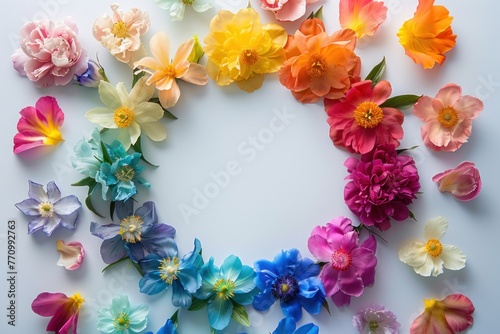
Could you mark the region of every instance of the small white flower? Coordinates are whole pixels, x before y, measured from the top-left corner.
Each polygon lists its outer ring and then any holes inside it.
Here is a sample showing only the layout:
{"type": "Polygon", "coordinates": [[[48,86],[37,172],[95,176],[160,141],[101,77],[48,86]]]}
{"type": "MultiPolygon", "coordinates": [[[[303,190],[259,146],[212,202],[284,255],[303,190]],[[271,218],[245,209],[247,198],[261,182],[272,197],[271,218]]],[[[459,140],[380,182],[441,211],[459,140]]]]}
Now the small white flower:
{"type": "Polygon", "coordinates": [[[408,241],[403,244],[398,253],[401,261],[413,267],[416,273],[425,276],[437,276],[443,272],[443,266],[450,270],[459,270],[465,267],[466,257],[457,247],[450,245],[444,245],[439,241],[444,235],[448,227],[448,222],[442,217],[436,217],[428,221],[424,227],[424,232],[425,242],[419,241],[408,241]]]}
{"type": "Polygon", "coordinates": [[[191,6],[197,12],[204,12],[213,7],[214,5],[214,0],[154,0],[160,8],[169,11],[171,16],[174,21],[179,21],[183,20],[186,5],[191,6]]]}

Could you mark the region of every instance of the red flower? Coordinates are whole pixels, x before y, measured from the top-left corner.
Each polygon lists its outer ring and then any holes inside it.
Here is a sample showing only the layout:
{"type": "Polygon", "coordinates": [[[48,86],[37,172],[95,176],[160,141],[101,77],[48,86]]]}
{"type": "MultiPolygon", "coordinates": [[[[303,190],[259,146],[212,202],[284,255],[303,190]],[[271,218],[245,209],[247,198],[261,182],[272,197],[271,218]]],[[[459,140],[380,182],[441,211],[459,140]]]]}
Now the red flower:
{"type": "Polygon", "coordinates": [[[403,136],[402,124],[404,120],[404,116],[402,112],[395,108],[383,107],[379,106],[390,97],[392,90],[390,83],[386,81],[381,81],[372,88],[372,81],[366,80],[353,84],[347,93],[345,99],[334,101],[329,101],[325,99],[325,110],[329,116],[327,121],[330,126],[330,136],[335,145],[342,146],[351,152],[363,154],[370,152],[378,145],[391,144],[398,148],[400,140],[403,136]]]}
{"type": "Polygon", "coordinates": [[[56,334],[77,334],[77,327],[79,311],[84,301],[81,295],[77,293],[69,297],[62,293],[55,293],[43,292],[37,296],[31,305],[33,312],[41,316],[48,317],[52,317],[47,326],[45,331],[52,331],[56,334]]]}

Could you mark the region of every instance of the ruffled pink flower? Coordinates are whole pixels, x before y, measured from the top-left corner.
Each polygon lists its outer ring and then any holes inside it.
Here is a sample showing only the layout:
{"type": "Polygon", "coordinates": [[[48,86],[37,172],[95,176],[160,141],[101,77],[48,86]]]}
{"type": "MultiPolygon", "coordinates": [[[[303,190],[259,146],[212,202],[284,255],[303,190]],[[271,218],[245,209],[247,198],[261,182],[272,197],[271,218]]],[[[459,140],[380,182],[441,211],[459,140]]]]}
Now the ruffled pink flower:
{"type": "Polygon", "coordinates": [[[40,146],[47,145],[55,145],[63,140],[61,133],[59,129],[62,125],[64,120],[64,115],[55,98],[50,96],[45,96],[38,99],[34,107],[30,106],[24,108],[20,111],[21,117],[18,122],[17,127],[18,132],[14,137],[14,148],[13,150],[15,154],[40,146]]]}
{"type": "Polygon", "coordinates": [[[76,293],[69,297],[62,293],[55,293],[43,292],[37,296],[31,305],[33,312],[44,317],[52,317],[45,330],[55,332],[55,334],[77,334],[77,329],[79,312],[84,300],[80,294],[76,293]]]}
{"type": "Polygon", "coordinates": [[[413,322],[410,328],[410,334],[453,334],[464,331],[472,325],[473,321],[472,313],[476,310],[470,299],[461,294],[452,294],[441,300],[424,300],[425,306],[424,312],[417,318],[413,322]]]}
{"type": "Polygon", "coordinates": [[[406,155],[398,154],[393,145],[379,145],[371,152],[361,155],[359,160],[353,157],[347,159],[344,164],[350,174],[345,178],[352,181],[347,183],[344,189],[344,200],[351,211],[358,216],[363,224],[367,226],[375,226],[383,232],[391,227],[390,218],[398,221],[402,221],[408,218],[410,214],[408,207],[416,197],[416,194],[420,188],[419,177],[415,162],[412,157],[406,155]]]}
{"type": "Polygon", "coordinates": [[[325,225],[314,228],[308,240],[308,247],[310,252],[320,261],[325,263],[321,271],[320,276],[324,286],[326,294],[338,307],[349,304],[352,296],[359,297],[363,292],[365,287],[374,285],[375,269],[378,260],[375,255],[377,242],[372,235],[360,245],[357,232],[353,230],[351,222],[348,218],[338,217],[325,225]]]}
{"type": "Polygon", "coordinates": [[[358,38],[374,35],[378,28],[385,20],[387,16],[387,8],[383,2],[368,0],[340,0],[339,7],[339,18],[340,24],[343,29],[352,29],[358,38]]]}
{"type": "Polygon", "coordinates": [[[74,270],[79,268],[85,256],[85,252],[83,247],[81,243],[76,241],[67,244],[62,240],[58,240],[56,244],[57,250],[60,255],[60,257],[57,263],[58,266],[64,266],[68,270],[74,270]]]}
{"type": "Polygon", "coordinates": [[[140,37],[147,32],[150,26],[150,22],[148,13],[142,11],[137,8],[133,8],[126,12],[118,10],[119,5],[112,3],[111,8],[113,12],[112,16],[106,14],[95,21],[93,28],[93,34],[96,39],[118,60],[122,62],[127,63],[131,66],[136,61],[145,55],[145,51],[142,46],[140,37]]]}
{"type": "Polygon", "coordinates": [[[328,115],[327,121],[330,126],[330,136],[335,145],[342,146],[351,152],[363,154],[370,152],[378,145],[391,144],[397,147],[404,133],[402,127],[404,116],[402,112],[397,109],[388,107],[379,107],[390,97],[392,90],[390,83],[386,81],[381,81],[372,88],[372,81],[366,80],[354,84],[347,92],[345,99],[339,100],[335,102],[325,100],[325,110],[328,115]]]}
{"type": "Polygon", "coordinates": [[[75,74],[80,75],[87,70],[87,53],[81,46],[77,38],[78,30],[76,26],[69,18],[62,22],[45,22],[41,21],[27,22],[22,28],[20,34],[20,44],[21,48],[15,51],[11,58],[14,67],[21,75],[26,76],[38,87],[49,87],[55,85],[65,85],[71,82],[75,74]]]}
{"type": "Polygon", "coordinates": [[[305,14],[306,10],[306,5],[314,3],[320,0],[260,0],[262,5],[262,9],[268,10],[274,12],[276,19],[280,21],[294,21],[301,17],[305,14]]]}
{"type": "Polygon", "coordinates": [[[474,163],[468,161],[464,161],[455,168],[447,170],[434,176],[431,181],[437,182],[441,192],[449,192],[457,199],[463,201],[471,200],[477,196],[481,190],[482,184],[479,172],[474,163]]]}
{"type": "Polygon", "coordinates": [[[474,97],[467,95],[462,96],[462,92],[461,87],[452,83],[441,88],[434,99],[428,96],[422,96],[414,106],[413,113],[425,123],[421,128],[421,132],[422,138],[426,146],[436,151],[445,151],[449,152],[456,151],[462,144],[466,142],[471,134],[472,126],[472,120],[475,119],[484,108],[483,102],[474,97]]]}

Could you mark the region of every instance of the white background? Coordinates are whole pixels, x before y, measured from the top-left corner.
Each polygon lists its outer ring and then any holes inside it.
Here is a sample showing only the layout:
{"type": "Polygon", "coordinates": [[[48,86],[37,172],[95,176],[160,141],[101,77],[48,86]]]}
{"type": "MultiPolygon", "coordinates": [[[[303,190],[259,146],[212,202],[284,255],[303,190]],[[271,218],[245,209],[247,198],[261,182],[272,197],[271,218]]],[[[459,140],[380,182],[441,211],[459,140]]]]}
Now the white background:
{"type": "MultiPolygon", "coordinates": [[[[194,237],[201,239],[205,261],[213,255],[218,266],[230,254],[238,255],[248,266],[258,259],[272,259],[281,249],[298,248],[304,256],[310,257],[306,243],[311,229],[341,215],[355,219],[343,202],[346,152],[332,145],[322,104],[301,105],[279,83],[276,75],[268,75],[261,89],[249,95],[234,86],[221,88],[211,81],[204,88],[181,83],[181,100],[171,111],[180,119],[163,121],[168,132],[168,141],[158,143],[144,142],[146,156],[161,167],[147,169],[145,176],[152,184],[151,189],[139,188],[138,204],[151,200],[156,202],[160,220],[176,227],[180,254],[191,251],[194,237]],[[202,191],[212,181],[210,173],[219,173],[235,160],[242,169],[203,209],[186,219],[179,209],[184,205],[193,205],[196,190],[202,191]],[[288,124],[270,138],[264,136],[277,111],[291,115],[288,124]],[[253,156],[240,150],[250,148],[249,139],[260,134],[268,141],[253,156]]],[[[359,42],[357,52],[362,60],[362,77],[385,56],[387,61],[386,79],[393,85],[393,94],[423,94],[434,96],[440,87],[451,82],[461,85],[465,94],[478,96],[486,107],[474,123],[471,139],[455,153],[430,152],[423,144],[420,135],[421,122],[407,110],[404,126],[405,136],[400,147],[421,146],[411,152],[418,165],[423,193],[411,207],[419,221],[394,222],[392,228],[382,235],[389,243],[379,242],[375,285],[346,307],[339,309],[330,302],[331,316],[325,312],[313,317],[305,313],[301,324],[313,321],[320,326],[320,333],[355,333],[350,321],[358,309],[371,303],[382,303],[397,314],[402,333],[408,333],[411,322],[423,310],[423,298],[442,298],[451,293],[465,293],[477,307],[470,333],[492,333],[498,328],[499,266],[497,242],[500,235],[498,191],[499,187],[498,166],[500,68],[498,64],[498,16],[500,5],[495,1],[441,1],[455,17],[452,26],[458,38],[444,65],[425,71],[405,55],[395,34],[403,22],[413,16],[418,1],[393,0],[385,2],[389,9],[388,18],[375,36],[359,42]],[[457,272],[448,271],[437,277],[420,277],[398,259],[397,248],[407,238],[421,238],[424,221],[439,215],[449,219],[449,229],[442,243],[457,245],[467,256],[467,267],[457,272]],[[471,202],[460,202],[438,191],[431,178],[437,173],[456,166],[465,159],[475,162],[481,173],[484,185],[481,194],[471,202]]],[[[57,21],[71,15],[80,29],[80,41],[94,59],[97,52],[112,84],[121,81],[130,86],[131,75],[127,66],[119,63],[92,37],[91,28],[96,17],[111,12],[107,1],[45,0],[2,1],[0,8],[4,35],[0,52],[2,111],[1,131],[2,187],[0,194],[0,288],[0,332],[5,333],[43,333],[48,320],[33,313],[29,305],[40,292],[81,293],[86,300],[80,318],[79,333],[96,333],[95,310],[108,304],[111,297],[120,293],[129,294],[132,304],[147,303],[151,308],[149,330],[155,332],[175,310],[171,304],[169,292],[150,297],[138,292],[138,273],[125,263],[101,274],[104,265],[99,254],[100,240],[89,233],[90,221],[109,223],[109,219],[100,219],[83,207],[76,231],[59,228],[49,238],[40,231],[32,235],[27,234],[27,219],[13,205],[27,198],[28,179],[45,185],[54,179],[64,195],[76,194],[83,203],[87,189],[69,186],[83,177],[73,171],[69,162],[73,146],[95,127],[83,117],[87,110],[101,105],[96,90],[75,86],[38,89],[27,79],[19,76],[11,66],[10,57],[16,47],[16,35],[25,21],[46,17],[57,21]],[[45,95],[55,95],[66,116],[62,130],[65,141],[45,154],[30,153],[16,156],[12,153],[12,141],[21,109],[45,95]],[[7,220],[16,220],[16,327],[7,326],[7,220]],[[83,242],[87,255],[81,269],[71,272],[55,265],[58,259],[55,243],[58,239],[83,242]]],[[[121,1],[123,11],[135,6],[150,12],[151,28],[143,39],[146,43],[154,33],[164,29],[172,41],[173,49],[196,33],[203,40],[215,10],[199,14],[187,8],[183,22],[175,22],[152,1],[129,1],[121,1]]],[[[272,332],[283,315],[277,303],[267,314],[248,309],[252,326],[246,329],[233,324],[222,333],[248,332],[261,334],[272,332]]],[[[183,333],[209,333],[207,316],[205,310],[196,312],[181,311],[179,331],[183,333]]],[[[338,1],[325,1],[323,14],[328,33],[338,29],[338,1]]],[[[262,14],[262,22],[274,22],[273,14],[262,14]]],[[[297,23],[284,25],[291,34],[298,27],[297,23]]],[[[96,206],[106,213],[107,203],[96,206]]],[[[252,7],[259,8],[258,1],[252,0],[252,7]]]]}

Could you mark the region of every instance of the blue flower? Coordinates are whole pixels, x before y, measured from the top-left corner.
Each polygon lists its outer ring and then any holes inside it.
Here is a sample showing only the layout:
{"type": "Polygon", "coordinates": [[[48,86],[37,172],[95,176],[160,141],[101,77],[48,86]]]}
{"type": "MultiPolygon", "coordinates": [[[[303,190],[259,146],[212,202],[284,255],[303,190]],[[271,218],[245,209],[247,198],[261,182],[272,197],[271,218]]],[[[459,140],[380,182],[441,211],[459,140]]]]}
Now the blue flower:
{"type": "Polygon", "coordinates": [[[100,250],[103,261],[108,264],[113,263],[127,256],[136,262],[146,256],[146,253],[154,254],[159,250],[164,248],[166,240],[175,236],[175,228],[171,226],[158,222],[155,206],[154,202],[146,202],[133,213],[133,200],[129,200],[124,202],[116,202],[115,212],[121,223],[115,224],[101,225],[95,222],[91,222],[90,230],[92,234],[104,240],[101,246],[100,250]]]}
{"type": "Polygon", "coordinates": [[[75,75],[75,79],[78,84],[82,86],[94,88],[98,87],[101,80],[107,81],[107,76],[106,78],[105,72],[102,66],[93,60],[89,60],[88,67],[86,71],[80,75],[75,75]]]}
{"type": "Polygon", "coordinates": [[[319,327],[312,323],[307,324],[302,326],[296,330],[296,322],[293,318],[289,317],[281,320],[278,325],[276,329],[272,334],[319,334],[319,327]]]}
{"type": "Polygon", "coordinates": [[[231,255],[224,260],[220,269],[214,265],[214,261],[213,257],[201,267],[202,285],[195,295],[196,298],[208,301],[208,316],[211,327],[216,330],[221,330],[228,326],[234,311],[244,309],[243,305],[249,305],[258,291],[254,282],[255,272],[250,266],[243,265],[240,259],[237,256],[231,255]]]}
{"type": "Polygon", "coordinates": [[[107,154],[112,162],[104,161],[100,166],[99,170],[96,175],[95,180],[102,185],[102,198],[105,200],[110,198],[108,192],[111,188],[111,200],[116,201],[125,201],[137,193],[135,181],[149,188],[150,184],[143,178],[139,176],[145,168],[144,166],[137,166],[141,158],[141,153],[136,153],[128,154],[123,146],[119,141],[115,140],[109,145],[105,145],[107,154]]]}
{"type": "Polygon", "coordinates": [[[73,168],[80,173],[88,176],[94,179],[99,169],[101,164],[103,160],[103,154],[101,148],[101,137],[98,129],[96,127],[92,132],[91,137],[88,141],[83,139],[78,142],[77,143],[74,148],[74,155],[71,159],[72,164],[73,168]]]}
{"type": "Polygon", "coordinates": [[[28,223],[28,233],[30,234],[42,229],[49,237],[55,229],[61,225],[68,229],[73,230],[78,220],[81,204],[77,197],[73,195],[61,197],[61,192],[53,180],[47,184],[47,191],[45,191],[43,185],[30,181],[28,194],[29,198],[15,204],[16,207],[27,216],[33,219],[28,223]]]}
{"type": "Polygon", "coordinates": [[[99,308],[97,312],[97,329],[103,333],[116,334],[140,333],[147,327],[148,321],[147,316],[149,312],[148,306],[143,304],[133,307],[131,306],[127,295],[120,295],[113,298],[109,307],[105,308],[99,308]]]}
{"type": "MultiPolygon", "coordinates": [[[[178,334],[178,333],[172,320],[170,319],[168,319],[164,326],[160,328],[156,334],[178,334]]],[[[153,332],[149,331],[144,334],[153,334],[153,332]]]]}
{"type": "Polygon", "coordinates": [[[324,287],[318,275],[320,272],[320,266],[316,264],[310,259],[306,258],[302,259],[301,255],[297,249],[291,249],[286,251],[282,251],[276,255],[273,262],[266,260],[260,260],[255,262],[256,278],[256,285],[262,291],[254,297],[253,306],[257,311],[263,311],[268,310],[275,301],[279,299],[283,313],[287,317],[292,317],[295,321],[299,321],[302,316],[302,307],[311,314],[318,314],[325,300],[325,294],[324,287]]]}
{"type": "Polygon", "coordinates": [[[173,239],[169,238],[164,241],[164,247],[157,250],[155,254],[150,254],[143,258],[138,263],[144,275],[139,282],[140,292],[150,295],[153,295],[165,290],[172,285],[172,302],[175,307],[190,307],[192,300],[192,296],[198,289],[201,285],[201,276],[199,271],[203,264],[203,260],[200,254],[201,250],[201,244],[199,240],[195,238],[193,251],[179,259],[177,245],[173,239]]]}

